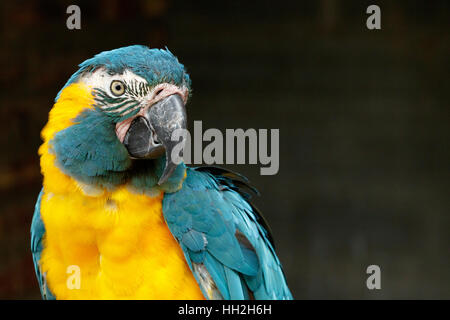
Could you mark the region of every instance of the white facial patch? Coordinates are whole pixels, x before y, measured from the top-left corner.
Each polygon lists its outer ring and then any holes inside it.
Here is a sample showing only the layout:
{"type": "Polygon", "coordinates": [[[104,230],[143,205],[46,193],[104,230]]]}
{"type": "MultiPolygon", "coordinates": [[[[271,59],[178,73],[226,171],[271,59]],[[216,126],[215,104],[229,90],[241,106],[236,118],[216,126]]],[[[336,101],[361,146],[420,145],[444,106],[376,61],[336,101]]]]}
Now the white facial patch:
{"type": "Polygon", "coordinates": [[[127,69],[121,74],[116,74],[112,75],[107,72],[105,68],[101,67],[92,72],[86,72],[79,78],[78,82],[81,82],[93,88],[100,88],[112,95],[113,95],[110,89],[111,83],[113,80],[117,80],[129,83],[136,81],[144,83],[148,83],[144,78],[140,76],[135,74],[127,69]]]}
{"type": "Polygon", "coordinates": [[[121,74],[111,74],[107,72],[105,68],[100,68],[92,72],[87,72],[81,76],[78,81],[84,83],[94,91],[94,96],[98,106],[108,114],[124,117],[128,114],[135,112],[143,103],[147,101],[152,90],[150,89],[146,80],[130,71],[126,70],[121,74]],[[112,83],[119,81],[127,88],[119,95],[111,91],[112,83]]]}
{"type": "Polygon", "coordinates": [[[145,113],[152,105],[165,98],[174,94],[179,94],[186,105],[189,92],[186,86],[179,87],[170,83],[161,83],[151,88],[144,78],[127,69],[121,74],[111,74],[104,68],[99,68],[92,72],[87,72],[80,77],[78,82],[85,84],[93,90],[96,105],[107,114],[118,119],[116,125],[116,133],[120,141],[122,142],[132,120],[136,117],[145,113]],[[111,89],[111,84],[115,81],[121,81],[125,86],[125,90],[123,94],[119,95],[113,93],[111,89]]]}

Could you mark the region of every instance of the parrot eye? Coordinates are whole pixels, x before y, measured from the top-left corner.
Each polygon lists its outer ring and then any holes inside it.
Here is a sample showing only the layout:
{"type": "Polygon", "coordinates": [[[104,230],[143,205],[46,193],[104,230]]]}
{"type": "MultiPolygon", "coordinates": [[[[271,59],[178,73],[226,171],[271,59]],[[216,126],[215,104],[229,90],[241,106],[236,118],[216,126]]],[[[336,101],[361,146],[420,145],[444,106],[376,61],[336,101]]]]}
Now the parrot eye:
{"type": "Polygon", "coordinates": [[[118,80],[115,80],[111,82],[111,84],[110,89],[112,93],[116,96],[120,96],[124,94],[125,92],[125,86],[123,82],[118,80]]]}

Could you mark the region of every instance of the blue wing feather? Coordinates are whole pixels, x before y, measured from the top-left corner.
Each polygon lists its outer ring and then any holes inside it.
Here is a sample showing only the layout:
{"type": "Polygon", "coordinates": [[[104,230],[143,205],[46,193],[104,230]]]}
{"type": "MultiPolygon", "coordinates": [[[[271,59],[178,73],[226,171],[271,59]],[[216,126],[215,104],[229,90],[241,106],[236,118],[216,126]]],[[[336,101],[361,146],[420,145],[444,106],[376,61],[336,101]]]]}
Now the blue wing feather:
{"type": "Polygon", "coordinates": [[[35,207],[34,216],[33,214],[31,229],[31,249],[35,271],[38,280],[39,286],[41,292],[42,298],[50,300],[56,299],[47,286],[45,278],[45,274],[42,273],[40,267],[40,261],[41,255],[43,248],[43,240],[45,233],[45,227],[40,214],[41,201],[43,194],[43,190],[40,191],[35,207]]]}
{"type": "Polygon", "coordinates": [[[216,289],[224,299],[293,299],[287,286],[281,265],[274,251],[271,236],[266,223],[257,211],[239,191],[239,184],[234,182],[233,173],[215,167],[208,170],[202,167],[197,169],[188,168],[187,177],[183,184],[182,189],[174,193],[166,193],[163,202],[163,213],[169,228],[182,247],[189,264],[206,297],[211,298],[211,290],[199,279],[204,279],[203,269],[206,270],[216,289]]]}

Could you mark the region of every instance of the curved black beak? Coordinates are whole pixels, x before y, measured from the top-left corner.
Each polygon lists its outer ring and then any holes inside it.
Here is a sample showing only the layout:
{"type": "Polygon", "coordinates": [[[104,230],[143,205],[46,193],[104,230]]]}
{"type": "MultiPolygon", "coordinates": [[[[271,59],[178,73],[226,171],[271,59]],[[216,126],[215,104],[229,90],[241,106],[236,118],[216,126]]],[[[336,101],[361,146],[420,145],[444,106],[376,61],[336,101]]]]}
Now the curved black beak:
{"type": "Polygon", "coordinates": [[[158,182],[159,185],[165,182],[173,172],[177,166],[172,160],[172,150],[180,141],[172,141],[172,133],[178,129],[186,129],[186,123],[187,119],[185,107],[182,98],[177,94],[173,94],[159,101],[150,107],[144,116],[138,116],[132,122],[126,134],[123,142],[129,153],[132,158],[141,159],[155,159],[161,157],[165,152],[166,158],[166,162],[164,170],[158,182]]]}

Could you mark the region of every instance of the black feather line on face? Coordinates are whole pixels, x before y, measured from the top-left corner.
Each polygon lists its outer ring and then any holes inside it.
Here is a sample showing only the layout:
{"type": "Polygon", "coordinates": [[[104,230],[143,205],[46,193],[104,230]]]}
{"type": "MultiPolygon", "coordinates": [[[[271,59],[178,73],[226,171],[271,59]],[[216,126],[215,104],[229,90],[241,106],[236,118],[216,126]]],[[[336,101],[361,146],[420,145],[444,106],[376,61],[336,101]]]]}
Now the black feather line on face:
{"type": "Polygon", "coordinates": [[[123,81],[126,87],[125,88],[125,94],[138,98],[142,98],[146,96],[150,91],[150,86],[145,82],[134,80],[129,83],[125,81],[123,81]]]}
{"type": "Polygon", "coordinates": [[[130,82],[123,81],[125,88],[125,92],[122,96],[116,97],[111,95],[101,88],[94,88],[93,92],[95,101],[96,101],[95,107],[98,108],[117,122],[122,121],[140,112],[140,108],[136,108],[141,104],[140,100],[150,92],[150,86],[145,82],[135,80],[130,82]]]}

